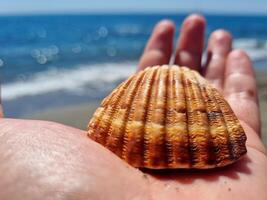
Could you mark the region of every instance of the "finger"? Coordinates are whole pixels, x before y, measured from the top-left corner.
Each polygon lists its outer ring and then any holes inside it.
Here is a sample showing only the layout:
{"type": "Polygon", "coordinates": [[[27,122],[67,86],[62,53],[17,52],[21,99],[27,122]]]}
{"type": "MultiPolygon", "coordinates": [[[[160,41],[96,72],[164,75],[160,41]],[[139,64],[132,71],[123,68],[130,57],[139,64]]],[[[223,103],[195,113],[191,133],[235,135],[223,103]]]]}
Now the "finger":
{"type": "Polygon", "coordinates": [[[196,70],[200,70],[201,66],[201,59],[204,42],[205,20],[205,18],[199,15],[194,14],[186,18],[182,26],[180,35],[179,39],[177,43],[175,58],[175,64],[177,64],[181,66],[187,66],[191,68],[196,70]]]}
{"type": "Polygon", "coordinates": [[[207,52],[208,52],[208,57],[207,62],[205,66],[205,71],[204,73],[206,78],[220,91],[222,91],[224,74],[226,61],[228,53],[231,51],[232,45],[232,39],[231,34],[223,30],[217,30],[212,33],[209,40],[207,52]]]}
{"type": "Polygon", "coordinates": [[[252,64],[249,58],[246,53],[240,50],[235,50],[230,53],[227,59],[226,64],[225,77],[224,90],[224,94],[228,101],[232,107],[238,118],[246,123],[254,129],[260,136],[260,122],[258,104],[257,93],[256,82],[253,69],[252,64]]]}
{"type": "Polygon", "coordinates": [[[157,24],[147,44],[143,54],[140,60],[138,70],[141,70],[149,66],[158,65],[168,64],[172,53],[173,37],[175,26],[173,22],[168,20],[163,20],[157,24]]]}

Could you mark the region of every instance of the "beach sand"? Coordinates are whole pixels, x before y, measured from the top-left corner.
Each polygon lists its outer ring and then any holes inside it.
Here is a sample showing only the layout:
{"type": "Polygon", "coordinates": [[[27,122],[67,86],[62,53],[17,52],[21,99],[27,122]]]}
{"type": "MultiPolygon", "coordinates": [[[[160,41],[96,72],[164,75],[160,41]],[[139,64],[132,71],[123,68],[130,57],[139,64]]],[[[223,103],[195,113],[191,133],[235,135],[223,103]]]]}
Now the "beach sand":
{"type": "MultiPolygon", "coordinates": [[[[22,118],[34,119],[54,121],[82,129],[86,129],[89,120],[95,110],[98,106],[100,102],[91,102],[86,104],[76,105],[44,111],[45,112],[37,113],[29,116],[25,116],[22,118]]],[[[259,96],[260,107],[262,123],[262,138],[265,145],[267,146],[267,70],[258,70],[256,73],[258,90],[259,90],[258,96],[259,96]]]]}

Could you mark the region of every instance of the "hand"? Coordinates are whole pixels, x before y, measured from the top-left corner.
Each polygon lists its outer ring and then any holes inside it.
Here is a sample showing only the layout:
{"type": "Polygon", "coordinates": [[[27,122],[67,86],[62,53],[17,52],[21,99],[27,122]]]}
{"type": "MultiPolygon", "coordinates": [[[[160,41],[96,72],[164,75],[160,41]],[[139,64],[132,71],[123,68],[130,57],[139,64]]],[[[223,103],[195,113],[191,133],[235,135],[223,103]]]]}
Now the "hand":
{"type": "MultiPolygon", "coordinates": [[[[231,50],[231,36],[223,31],[215,31],[210,38],[208,48],[210,58],[205,67],[205,76],[223,93],[241,121],[248,138],[247,143],[248,153],[246,157],[235,164],[224,168],[204,171],[184,171],[180,170],[168,172],[143,172],[130,166],[102,146],[87,138],[85,131],[50,122],[29,120],[5,119],[0,119],[0,195],[2,200],[23,199],[138,199],[186,199],[266,199],[267,178],[267,161],[266,150],[260,140],[259,134],[260,126],[255,81],[250,60],[243,51],[231,50]]],[[[203,48],[205,21],[202,16],[192,15],[187,18],[183,25],[176,51],[175,62],[180,65],[186,65],[198,70],[201,62],[201,56],[203,48]]],[[[171,56],[174,25],[168,21],[163,21],[157,25],[148,43],[139,65],[139,70],[151,65],[168,63],[171,56]]]]}

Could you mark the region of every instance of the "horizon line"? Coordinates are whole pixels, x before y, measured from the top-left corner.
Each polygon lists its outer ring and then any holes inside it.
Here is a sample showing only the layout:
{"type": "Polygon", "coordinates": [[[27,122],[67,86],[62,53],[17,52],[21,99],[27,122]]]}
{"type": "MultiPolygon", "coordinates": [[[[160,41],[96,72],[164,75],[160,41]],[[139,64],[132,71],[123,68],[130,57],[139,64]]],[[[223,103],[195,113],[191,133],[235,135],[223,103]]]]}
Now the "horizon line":
{"type": "Polygon", "coordinates": [[[138,15],[151,15],[155,14],[168,15],[180,15],[178,14],[184,15],[196,13],[206,15],[217,15],[238,16],[267,16],[267,13],[263,12],[238,12],[218,11],[208,11],[192,10],[174,11],[176,10],[168,11],[161,11],[157,10],[153,11],[145,11],[147,10],[139,11],[121,11],[117,10],[119,11],[44,11],[24,12],[7,12],[1,13],[0,11],[0,16],[36,16],[55,15],[110,15],[128,15],[126,14],[133,15],[131,14],[138,15]]]}

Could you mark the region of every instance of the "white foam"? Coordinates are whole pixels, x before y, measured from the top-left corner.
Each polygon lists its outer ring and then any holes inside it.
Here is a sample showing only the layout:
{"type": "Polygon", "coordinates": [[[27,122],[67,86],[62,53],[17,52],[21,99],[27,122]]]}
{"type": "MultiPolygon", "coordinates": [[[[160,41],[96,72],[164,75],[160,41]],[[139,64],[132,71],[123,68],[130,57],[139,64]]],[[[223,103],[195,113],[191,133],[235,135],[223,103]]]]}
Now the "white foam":
{"type": "Polygon", "coordinates": [[[45,72],[39,73],[36,74],[27,80],[21,80],[11,83],[2,85],[2,96],[3,100],[11,100],[22,96],[43,94],[49,92],[61,90],[66,90],[76,92],[85,85],[92,84],[96,87],[103,87],[103,84],[109,84],[113,83],[118,80],[123,79],[134,73],[135,69],[136,63],[130,63],[128,62],[119,64],[115,63],[105,64],[101,64],[86,66],[80,66],[70,70],[54,69],[49,70],[45,72]]]}
{"type": "MultiPolygon", "coordinates": [[[[25,80],[20,80],[10,83],[2,85],[2,100],[10,100],[25,96],[31,95],[35,95],[44,94],[50,92],[54,92],[59,90],[68,91],[72,93],[82,93],[84,88],[87,88],[84,91],[88,92],[88,85],[90,92],[99,92],[104,91],[105,88],[113,86],[115,82],[126,78],[135,71],[136,62],[126,62],[121,64],[115,63],[99,64],[84,66],[77,66],[73,69],[59,69],[55,68],[47,71],[38,73],[30,77],[25,80]]],[[[267,41],[262,41],[255,39],[245,39],[236,39],[234,42],[234,48],[240,48],[245,50],[254,61],[261,59],[267,59],[267,41]]]]}
{"type": "Polygon", "coordinates": [[[243,39],[238,39],[234,40],[234,48],[243,49],[246,51],[253,61],[256,61],[262,59],[267,59],[267,42],[266,40],[262,40],[246,38],[241,38],[243,39]]]}

